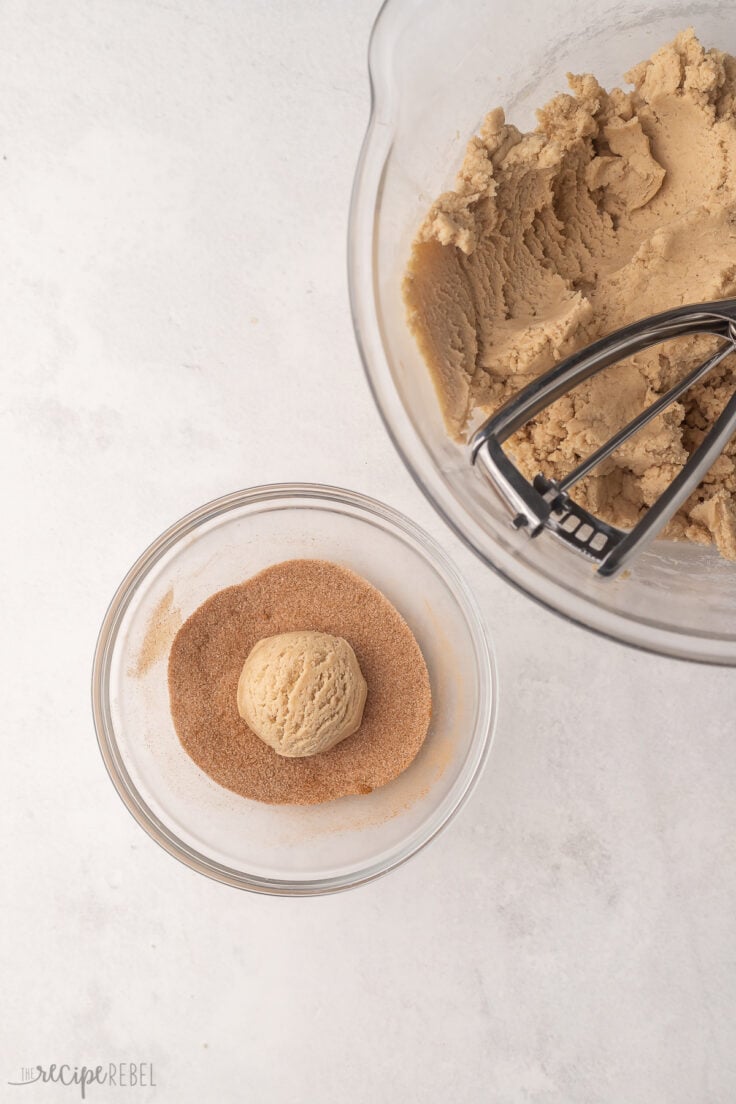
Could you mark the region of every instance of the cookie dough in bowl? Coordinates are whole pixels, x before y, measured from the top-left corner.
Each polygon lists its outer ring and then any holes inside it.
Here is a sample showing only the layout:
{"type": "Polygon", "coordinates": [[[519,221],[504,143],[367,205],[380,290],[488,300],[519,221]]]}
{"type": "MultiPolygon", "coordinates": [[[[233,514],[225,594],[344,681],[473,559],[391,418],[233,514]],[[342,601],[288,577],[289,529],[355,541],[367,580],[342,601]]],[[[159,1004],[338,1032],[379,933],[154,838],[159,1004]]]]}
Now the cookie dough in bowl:
{"type": "MultiPolygon", "coordinates": [[[[690,28],[625,75],[633,90],[605,90],[593,74],[567,75],[571,93],[561,93],[539,110],[537,129],[525,134],[505,120],[503,110],[492,110],[470,143],[454,189],[437,198],[419,230],[403,286],[411,325],[434,380],[449,434],[463,441],[472,414],[488,415],[530,380],[590,342],[643,317],[680,305],[736,295],[736,59],[716,49],[705,50],[690,28]]],[[[528,478],[540,471],[558,480],[717,348],[716,338],[690,337],[659,345],[592,379],[551,406],[517,434],[510,447],[528,478]]],[[[668,486],[736,388],[732,358],[728,360],[575,487],[575,497],[584,507],[616,526],[631,528],[668,486]]],[[[663,534],[716,546],[723,556],[736,561],[736,439],[663,534]]]]}
{"type": "Polygon", "coordinates": [[[367,693],[367,685],[352,647],[343,637],[312,630],[302,630],[264,637],[255,644],[245,662],[237,687],[238,712],[253,732],[282,756],[301,758],[327,751],[360,729],[367,693]]]}
{"type": "MultiPolygon", "coordinates": [[[[732,65],[720,55],[736,55],[736,27],[719,5],[593,3],[531,1],[518,8],[492,3],[388,0],[374,29],[369,58],[376,103],[356,174],[351,213],[349,271],[356,335],[373,392],[394,443],[431,503],[486,563],[538,602],[591,629],[642,648],[708,662],[736,664],[736,589],[731,555],[733,453],[725,455],[665,535],[640,554],[627,578],[602,582],[585,559],[573,555],[546,532],[534,541],[512,529],[507,507],[470,457],[466,435],[513,391],[601,332],[656,310],[733,292],[730,256],[731,192],[720,185],[732,108],[707,79],[729,86],[732,65]],[[690,104],[688,159],[680,159],[677,133],[662,104],[672,98],[690,104]],[[653,62],[661,51],[678,60],[670,74],[671,61],[653,62]],[[698,224],[691,247],[689,219],[698,224]]],[[[523,473],[565,471],[662,389],[708,348],[708,340],[661,349],[609,369],[516,437],[513,446],[523,473]]],[[[592,475],[582,489],[585,506],[624,526],[641,515],[694,447],[728,392],[729,363],[592,475]]]]}
{"type": "MultiPolygon", "coordinates": [[[[306,484],[254,487],[201,506],[158,537],[132,567],[116,592],[100,632],[93,673],[93,709],[100,748],[114,785],[135,819],[156,842],[191,868],[234,887],[283,895],[321,894],[367,882],[409,859],[447,824],[475,785],[487,756],[496,713],[496,668],[475,600],[438,544],[407,518],[383,504],[343,489],[306,484]],[[303,757],[283,757],[253,732],[238,712],[237,689],[243,666],[257,641],[307,630],[344,639],[352,648],[368,688],[360,728],[328,750],[303,757]]],[[[288,675],[275,681],[288,693],[293,684],[288,675]]]]}
{"type": "Polygon", "coordinates": [[[235,585],[216,591],[189,616],[173,640],[167,664],[171,714],[179,740],[189,756],[214,781],[246,799],[275,804],[311,805],[354,795],[367,795],[391,782],[410,767],[425,741],[432,713],[432,695],[427,666],[417,640],[396,607],[374,585],[342,565],[323,560],[297,559],[274,563],[235,585]]]}

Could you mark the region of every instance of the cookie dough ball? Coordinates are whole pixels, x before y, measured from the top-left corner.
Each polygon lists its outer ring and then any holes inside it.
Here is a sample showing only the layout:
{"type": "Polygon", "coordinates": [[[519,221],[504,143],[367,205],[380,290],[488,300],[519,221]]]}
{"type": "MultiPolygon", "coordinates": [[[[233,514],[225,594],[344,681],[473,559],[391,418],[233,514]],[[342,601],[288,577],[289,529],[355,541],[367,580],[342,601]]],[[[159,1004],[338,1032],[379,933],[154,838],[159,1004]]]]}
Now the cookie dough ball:
{"type": "Polygon", "coordinates": [[[279,754],[286,757],[304,757],[327,751],[360,728],[367,691],[367,686],[352,648],[345,639],[320,632],[299,631],[281,634],[260,640],[248,655],[238,683],[237,700],[239,713],[253,731],[279,754]]]}

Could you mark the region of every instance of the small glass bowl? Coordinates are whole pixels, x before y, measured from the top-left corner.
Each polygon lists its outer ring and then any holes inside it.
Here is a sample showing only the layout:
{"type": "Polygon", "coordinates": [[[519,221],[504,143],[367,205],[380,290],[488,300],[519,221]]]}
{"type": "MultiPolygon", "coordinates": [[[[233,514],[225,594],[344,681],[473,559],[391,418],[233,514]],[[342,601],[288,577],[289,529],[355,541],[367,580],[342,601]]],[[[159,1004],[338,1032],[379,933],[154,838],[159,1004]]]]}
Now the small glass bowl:
{"type": "Polygon", "coordinates": [[[143,553],[122,582],[104,618],[95,653],[92,691],[94,719],[101,753],[114,785],[133,816],[156,842],[191,868],[234,887],[275,894],[299,896],[332,892],[368,882],[409,859],[447,824],[475,785],[490,747],[497,701],[495,663],[475,600],[438,544],[407,518],[383,504],[351,492],[324,486],[291,484],[268,486],[240,491],[202,506],[172,526],[143,553]],[[169,647],[180,623],[214,592],[242,581],[271,564],[294,558],[320,558],[343,564],[375,584],[400,611],[415,634],[427,662],[433,694],[433,715],[426,741],[414,763],[394,781],[368,795],[345,798],[314,807],[270,806],[245,799],[217,785],[193,763],[180,745],[169,712],[167,666],[169,647]]]}

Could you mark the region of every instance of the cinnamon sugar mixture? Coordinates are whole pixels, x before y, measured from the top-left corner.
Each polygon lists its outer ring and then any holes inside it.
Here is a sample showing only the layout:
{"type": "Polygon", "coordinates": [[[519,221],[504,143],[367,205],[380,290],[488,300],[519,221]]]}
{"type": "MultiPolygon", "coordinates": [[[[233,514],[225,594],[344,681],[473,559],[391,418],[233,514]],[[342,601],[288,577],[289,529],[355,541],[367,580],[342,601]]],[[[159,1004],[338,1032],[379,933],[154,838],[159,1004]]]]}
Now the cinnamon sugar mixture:
{"type": "Polygon", "coordinates": [[[346,568],[321,560],[289,560],[266,569],[243,583],[217,592],[190,616],[174,638],[169,658],[169,687],[172,718],[181,743],[196,764],[219,784],[247,798],[274,804],[315,804],[351,794],[365,794],[397,777],[414,760],[425,738],[431,714],[431,692],[426,664],[413,634],[399,613],[376,588],[346,568]],[[237,711],[237,684],[245,659],[257,640],[280,633],[311,629],[343,637],[352,645],[369,689],[360,730],[326,752],[305,758],[283,758],[252,732],[237,711]]]}

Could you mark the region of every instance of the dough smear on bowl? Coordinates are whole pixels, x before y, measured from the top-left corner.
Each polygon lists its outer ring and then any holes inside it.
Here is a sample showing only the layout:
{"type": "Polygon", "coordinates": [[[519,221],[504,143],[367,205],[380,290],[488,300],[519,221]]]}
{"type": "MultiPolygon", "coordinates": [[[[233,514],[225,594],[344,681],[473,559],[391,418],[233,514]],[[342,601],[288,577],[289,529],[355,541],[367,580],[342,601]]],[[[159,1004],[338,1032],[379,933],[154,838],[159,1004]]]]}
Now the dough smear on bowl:
{"type": "MultiPolygon", "coordinates": [[[[558,95],[539,111],[536,131],[524,134],[506,122],[500,109],[491,112],[469,145],[454,190],[440,196],[432,206],[415,239],[403,286],[409,321],[434,382],[448,433],[457,441],[521,387],[575,350],[625,324],[678,305],[736,296],[736,59],[718,50],[705,50],[690,29],[625,75],[633,91],[604,90],[593,75],[567,76],[572,93],[558,95]]],[[[717,347],[717,338],[679,338],[640,354],[590,380],[543,412],[512,439],[510,446],[524,474],[561,477],[717,347]]],[[[574,488],[576,500],[616,526],[631,527],[675,477],[736,387],[732,357],[574,488]]],[[[736,560],[736,443],[734,439],[700,486],[668,526],[665,536],[716,545],[723,556],[736,560]]]]}

